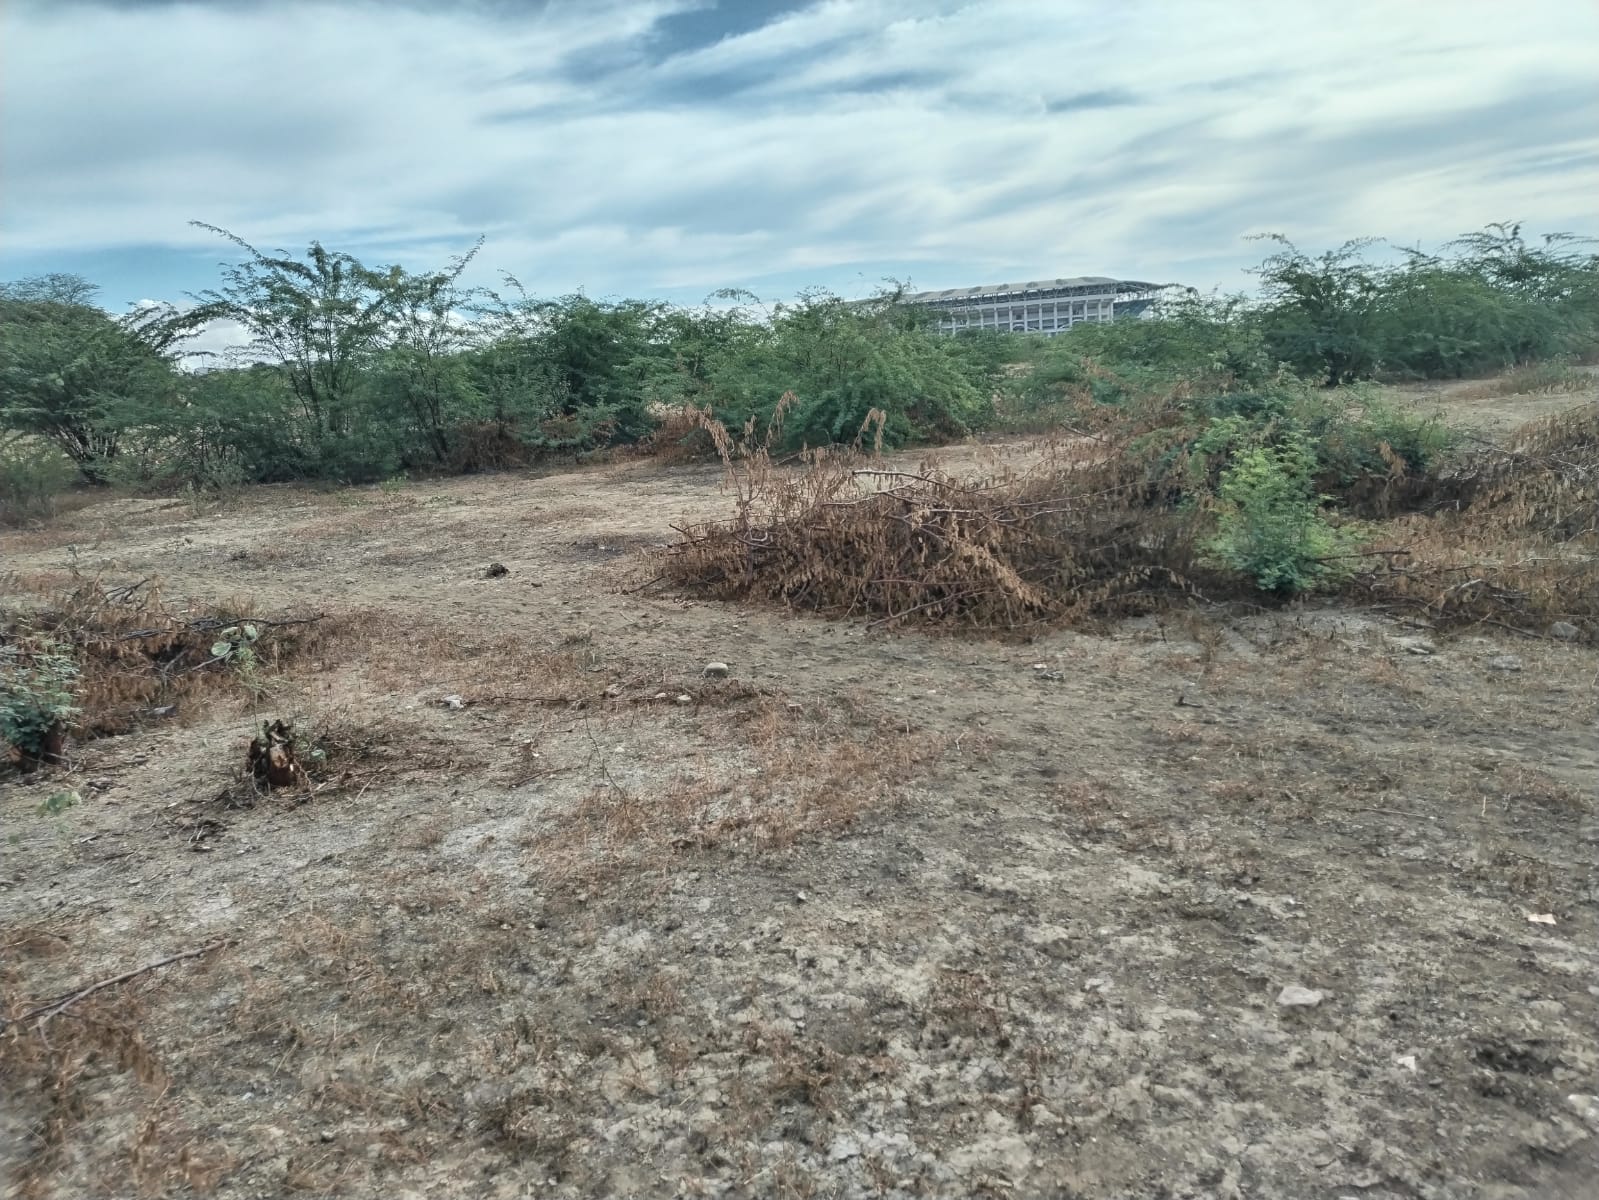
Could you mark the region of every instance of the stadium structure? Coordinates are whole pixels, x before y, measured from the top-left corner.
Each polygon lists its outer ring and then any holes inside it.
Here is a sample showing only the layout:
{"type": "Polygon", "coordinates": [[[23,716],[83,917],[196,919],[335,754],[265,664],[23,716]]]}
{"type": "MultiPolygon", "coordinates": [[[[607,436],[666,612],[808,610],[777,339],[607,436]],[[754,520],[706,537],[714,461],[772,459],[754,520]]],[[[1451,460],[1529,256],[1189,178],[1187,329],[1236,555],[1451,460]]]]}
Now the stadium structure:
{"type": "Polygon", "coordinates": [[[900,302],[934,311],[939,317],[937,329],[939,333],[954,334],[969,330],[985,329],[1053,335],[1080,323],[1107,321],[1140,315],[1150,308],[1163,285],[1148,282],[1089,276],[915,293],[903,296],[900,302]]]}

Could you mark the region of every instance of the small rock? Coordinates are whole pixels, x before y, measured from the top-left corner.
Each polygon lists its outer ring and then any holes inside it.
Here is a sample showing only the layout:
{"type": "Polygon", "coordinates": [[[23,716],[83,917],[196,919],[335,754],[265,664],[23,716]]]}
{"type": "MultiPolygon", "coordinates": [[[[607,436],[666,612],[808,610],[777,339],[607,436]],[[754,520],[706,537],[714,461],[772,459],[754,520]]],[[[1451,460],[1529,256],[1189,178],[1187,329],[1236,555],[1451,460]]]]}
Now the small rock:
{"type": "Polygon", "coordinates": [[[702,673],[705,677],[714,678],[726,678],[730,672],[730,667],[726,662],[714,661],[706,664],[702,673]]]}
{"type": "Polygon", "coordinates": [[[795,892],[795,898],[796,902],[801,903],[807,902],[809,898],[807,893],[802,890],[795,892]]]}
{"type": "Polygon", "coordinates": [[[1417,1071],[1417,1057],[1413,1054],[1408,1055],[1398,1056],[1394,1059],[1396,1065],[1411,1072],[1417,1071]]]}
{"type": "Polygon", "coordinates": [[[654,695],[653,700],[660,702],[664,702],[670,698],[667,692],[661,691],[654,695]]]}
{"type": "Polygon", "coordinates": [[[675,697],[674,703],[681,706],[691,705],[693,702],[693,698],[690,694],[680,694],[675,697]]]}
{"type": "Polygon", "coordinates": [[[1566,1096],[1567,1103],[1576,1111],[1579,1116],[1596,1129],[1599,1129],[1599,1096],[1576,1093],[1566,1096]]]}
{"type": "Polygon", "coordinates": [[[1550,626],[1548,632],[1550,636],[1559,640],[1571,641],[1579,638],[1580,630],[1572,622],[1562,621],[1553,622],[1550,626]]]}
{"type": "Polygon", "coordinates": [[[465,707],[465,700],[459,695],[446,695],[438,701],[439,705],[454,710],[459,710],[465,707]]]}
{"type": "Polygon", "coordinates": [[[1402,636],[1389,638],[1390,644],[1397,648],[1409,653],[1417,655],[1433,655],[1436,651],[1435,643],[1429,638],[1417,636],[1402,636]]]}
{"type": "Polygon", "coordinates": [[[177,704],[170,704],[168,705],[154,707],[148,710],[148,715],[154,718],[173,718],[177,713],[177,704]]]}
{"type": "Polygon", "coordinates": [[[1110,982],[1106,979],[1101,977],[1091,977],[1084,982],[1082,986],[1082,990],[1088,992],[1102,992],[1108,988],[1110,982]]]}
{"type": "Polygon", "coordinates": [[[486,578],[497,578],[505,576],[509,574],[509,570],[503,563],[497,562],[493,562],[487,568],[484,574],[486,578]]]}
{"type": "Polygon", "coordinates": [[[336,1135],[332,1130],[322,1130],[319,1136],[322,1143],[331,1143],[335,1141],[336,1135]]]}
{"type": "Polygon", "coordinates": [[[1523,662],[1519,655],[1506,654],[1493,657],[1488,662],[1489,669],[1502,672],[1518,672],[1523,670],[1523,662]]]}
{"type": "Polygon", "coordinates": [[[854,1138],[844,1135],[840,1135],[833,1140],[829,1152],[829,1159],[836,1163],[860,1156],[860,1143],[854,1138]]]}
{"type": "Polygon", "coordinates": [[[1326,997],[1322,991],[1303,987],[1299,985],[1286,985],[1277,996],[1277,1005],[1284,1007],[1317,1007],[1326,997]]]}

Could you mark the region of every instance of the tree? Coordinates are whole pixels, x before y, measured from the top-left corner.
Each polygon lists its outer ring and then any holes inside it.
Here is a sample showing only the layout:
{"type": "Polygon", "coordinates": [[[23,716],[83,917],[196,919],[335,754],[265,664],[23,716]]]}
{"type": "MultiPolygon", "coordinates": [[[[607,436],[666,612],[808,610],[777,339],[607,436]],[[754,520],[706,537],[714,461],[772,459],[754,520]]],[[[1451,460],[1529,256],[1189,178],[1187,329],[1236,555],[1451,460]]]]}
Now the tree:
{"type": "Polygon", "coordinates": [[[91,302],[99,289],[79,276],[52,274],[0,285],[0,426],[47,439],[69,456],[87,481],[101,484],[137,411],[172,394],[174,371],[158,347],[142,334],[139,313],[119,321],[91,302]]]}
{"type": "Polygon", "coordinates": [[[246,253],[246,262],[222,265],[224,285],[192,296],[197,305],[182,316],[192,329],[224,318],[239,323],[253,338],[240,356],[280,364],[312,428],[320,435],[347,433],[363,368],[395,339],[396,329],[439,296],[449,292],[477,248],[437,275],[415,277],[396,265],[383,270],[371,269],[350,254],[328,250],[319,242],[312,242],[302,263],[281,250],[271,257],[225,229],[197,221],[191,223],[229,240],[246,253]]]}
{"type": "Polygon", "coordinates": [[[889,291],[857,304],[824,292],[805,293],[795,305],[777,305],[770,322],[729,343],[725,352],[713,356],[705,394],[718,418],[728,425],[740,424],[752,416],[764,422],[786,393],[795,397],[783,423],[784,448],[848,443],[874,408],[886,414],[883,436],[887,445],[961,437],[992,418],[994,408],[982,365],[969,359],[958,342],[929,331],[926,317],[899,302],[899,292],[889,291]]]}
{"type": "Polygon", "coordinates": [[[473,301],[473,296],[459,286],[459,278],[481,247],[481,239],[470,252],[453,260],[445,270],[413,276],[392,268],[387,278],[390,294],[385,345],[372,376],[389,409],[397,408],[408,416],[420,448],[437,465],[449,460],[452,432],[468,415],[474,397],[464,354],[478,341],[478,332],[461,314],[473,301]]]}
{"type": "Polygon", "coordinates": [[[1255,269],[1261,279],[1265,302],[1262,320],[1267,343],[1276,357],[1306,374],[1319,373],[1329,387],[1369,376],[1378,366],[1378,344],[1374,311],[1381,281],[1361,256],[1373,239],[1358,239],[1312,258],[1280,234],[1262,235],[1283,247],[1255,269]]]}

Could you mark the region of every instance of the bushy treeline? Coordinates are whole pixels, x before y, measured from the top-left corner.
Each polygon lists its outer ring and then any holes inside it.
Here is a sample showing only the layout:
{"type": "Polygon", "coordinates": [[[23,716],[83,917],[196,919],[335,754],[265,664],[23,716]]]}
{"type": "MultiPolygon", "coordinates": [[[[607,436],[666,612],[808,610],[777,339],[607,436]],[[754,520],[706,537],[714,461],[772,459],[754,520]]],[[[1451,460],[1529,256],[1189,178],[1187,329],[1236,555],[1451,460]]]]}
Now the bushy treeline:
{"type": "Polygon", "coordinates": [[[1052,340],[1007,333],[942,338],[892,290],[860,303],[817,292],[766,311],[751,295],[724,292],[699,309],[632,300],[531,297],[511,278],[499,292],[464,287],[460,280],[477,249],[432,273],[376,268],[314,243],[303,257],[265,253],[221,229],[243,256],[187,309],[144,309],[117,320],[95,305],[92,285],[58,274],[0,286],[0,501],[14,514],[59,482],[64,456],[84,480],[203,486],[302,479],[369,481],[402,472],[471,471],[662,438],[662,416],[693,404],[730,426],[764,422],[787,394],[783,448],[849,441],[872,411],[886,413],[885,443],[938,442],[988,428],[1048,424],[1084,395],[1108,404],[1180,383],[1197,396],[1230,396],[1235,407],[1294,380],[1334,386],[1378,375],[1421,379],[1470,375],[1529,361],[1591,355],[1599,348],[1599,259],[1573,238],[1524,239],[1516,226],[1493,226],[1432,255],[1410,250],[1396,262],[1373,259],[1368,241],[1312,257],[1278,238],[1252,298],[1169,293],[1152,318],[1081,327],[1052,340]],[[200,362],[186,352],[188,337],[217,321],[233,321],[249,341],[233,358],[200,362]]]}

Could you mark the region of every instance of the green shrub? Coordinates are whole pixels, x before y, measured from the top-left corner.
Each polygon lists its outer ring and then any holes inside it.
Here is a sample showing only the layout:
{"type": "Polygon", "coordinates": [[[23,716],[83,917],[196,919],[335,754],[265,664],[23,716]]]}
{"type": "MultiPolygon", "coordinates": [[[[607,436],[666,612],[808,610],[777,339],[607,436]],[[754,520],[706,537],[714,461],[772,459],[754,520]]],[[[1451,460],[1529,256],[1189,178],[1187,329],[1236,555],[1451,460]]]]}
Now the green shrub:
{"type": "Polygon", "coordinates": [[[65,724],[75,713],[71,688],[77,677],[77,665],[64,647],[44,639],[25,637],[0,645],[0,741],[10,747],[26,767],[58,757],[65,724]]]}
{"type": "Polygon", "coordinates": [[[48,517],[54,514],[57,497],[69,487],[77,475],[77,470],[66,456],[52,445],[34,439],[12,438],[0,442],[0,527],[21,525],[29,521],[48,517]]]}
{"type": "Polygon", "coordinates": [[[884,414],[883,441],[886,446],[954,440],[986,426],[994,420],[993,387],[983,355],[972,356],[958,339],[941,337],[929,329],[922,314],[901,308],[891,295],[856,305],[824,293],[815,293],[792,306],[779,306],[771,324],[715,353],[700,394],[718,419],[732,429],[754,418],[758,436],[784,396],[789,394],[779,450],[849,443],[874,409],[884,414]]]}
{"type": "Polygon", "coordinates": [[[1251,577],[1262,590],[1287,595],[1310,591],[1338,574],[1330,557],[1338,554],[1353,541],[1345,532],[1329,526],[1312,483],[1317,461],[1309,442],[1297,435],[1275,446],[1256,445],[1236,455],[1222,476],[1218,491],[1217,530],[1205,547],[1221,565],[1251,577]]]}

